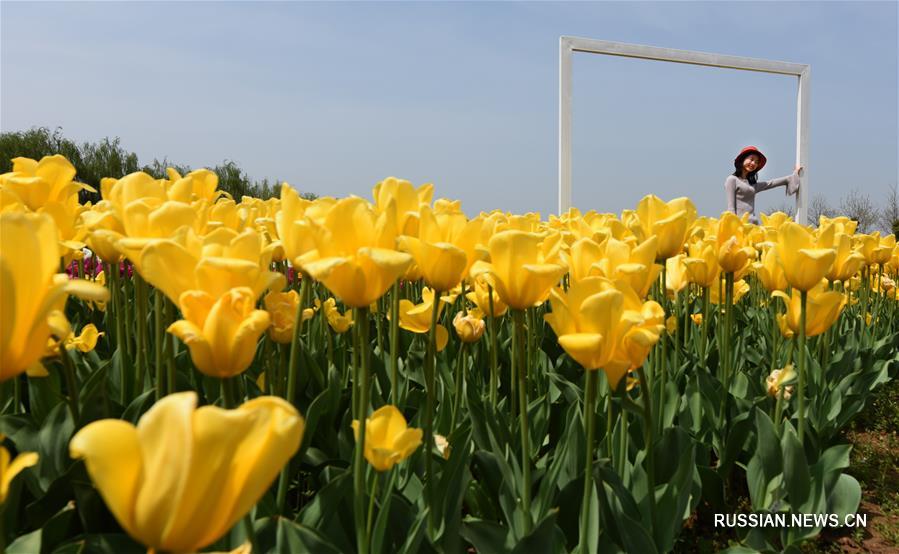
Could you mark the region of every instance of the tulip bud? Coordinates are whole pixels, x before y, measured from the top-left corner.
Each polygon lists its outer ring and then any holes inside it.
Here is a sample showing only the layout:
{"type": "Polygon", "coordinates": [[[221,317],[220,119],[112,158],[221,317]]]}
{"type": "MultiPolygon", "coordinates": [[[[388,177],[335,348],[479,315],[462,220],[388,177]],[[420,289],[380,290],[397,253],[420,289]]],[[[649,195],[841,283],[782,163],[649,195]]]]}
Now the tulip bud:
{"type": "Polygon", "coordinates": [[[434,438],[435,446],[440,454],[443,458],[448,460],[450,456],[451,452],[451,448],[448,441],[446,437],[438,434],[434,434],[434,438]]]}
{"type": "Polygon", "coordinates": [[[465,314],[461,311],[457,313],[453,320],[453,324],[458,335],[463,342],[470,343],[477,342],[484,334],[486,327],[482,313],[476,307],[465,314]]]}
{"type": "Polygon", "coordinates": [[[776,398],[782,387],[783,389],[783,396],[784,400],[789,400],[793,392],[793,386],[784,384],[795,379],[797,375],[792,364],[789,364],[781,369],[776,369],[766,378],[767,392],[769,396],[776,398]]]}
{"type": "Polygon", "coordinates": [[[703,316],[700,312],[695,314],[691,314],[691,319],[695,325],[701,325],[703,320],[703,316]]]}
{"type": "Polygon", "coordinates": [[[673,314],[667,318],[665,323],[668,334],[674,334],[677,329],[677,319],[673,314]]]}

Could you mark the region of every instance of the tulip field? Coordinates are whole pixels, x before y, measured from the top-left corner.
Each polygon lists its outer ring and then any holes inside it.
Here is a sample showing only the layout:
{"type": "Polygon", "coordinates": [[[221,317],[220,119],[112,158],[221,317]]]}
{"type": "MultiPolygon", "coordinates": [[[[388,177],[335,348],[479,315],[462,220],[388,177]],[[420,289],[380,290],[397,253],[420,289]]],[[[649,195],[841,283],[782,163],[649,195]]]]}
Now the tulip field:
{"type": "MultiPolygon", "coordinates": [[[[99,192],[79,182],[73,165],[59,155],[36,160],[16,158],[0,185],[0,554],[249,552],[256,553],[579,553],[692,551],[681,535],[689,517],[710,522],[715,514],[856,514],[862,487],[848,472],[851,448],[841,434],[878,388],[899,374],[899,248],[893,235],[856,233],[856,222],[842,217],[800,226],[783,213],[762,216],[761,226],[728,212],[717,218],[701,217],[688,197],[665,201],[651,194],[621,214],[571,211],[555,217],[495,211],[468,218],[457,201],[434,199],[434,188],[390,177],[374,186],[371,197],[303,199],[285,182],[278,199],[230,198],[207,169],[157,178],[141,172],[102,180],[99,192]],[[96,204],[78,202],[82,189],[101,193],[96,204]]],[[[823,531],[822,525],[746,527],[734,530],[729,552],[798,552],[823,531]]]]}

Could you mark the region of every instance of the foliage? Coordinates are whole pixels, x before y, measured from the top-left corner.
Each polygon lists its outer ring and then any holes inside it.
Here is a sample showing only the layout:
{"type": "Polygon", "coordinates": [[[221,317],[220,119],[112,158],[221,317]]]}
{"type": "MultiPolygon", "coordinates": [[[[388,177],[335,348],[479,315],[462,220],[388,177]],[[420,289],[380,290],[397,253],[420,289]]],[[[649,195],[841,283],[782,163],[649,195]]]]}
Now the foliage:
{"type": "MultiPolygon", "coordinates": [[[[100,180],[104,177],[120,178],[135,171],[144,171],[157,178],[165,178],[167,167],[172,167],[184,176],[192,170],[190,166],[174,163],[165,158],[161,160],[155,159],[150,163],[141,165],[136,154],[125,149],[122,145],[119,136],[112,139],[106,137],[96,142],[86,142],[79,144],[63,135],[61,128],[35,127],[26,131],[0,133],[0,174],[12,169],[12,158],[25,157],[38,160],[45,156],[60,154],[70,160],[75,167],[80,181],[100,191],[100,180]]],[[[219,177],[219,189],[229,193],[236,201],[245,196],[252,196],[263,200],[278,196],[280,189],[277,180],[271,181],[267,178],[253,181],[233,160],[226,160],[212,169],[219,177]]],[[[82,191],[79,198],[82,203],[99,201],[100,194],[82,191]]],[[[316,193],[304,192],[301,197],[311,200],[317,198],[316,193]]]]}

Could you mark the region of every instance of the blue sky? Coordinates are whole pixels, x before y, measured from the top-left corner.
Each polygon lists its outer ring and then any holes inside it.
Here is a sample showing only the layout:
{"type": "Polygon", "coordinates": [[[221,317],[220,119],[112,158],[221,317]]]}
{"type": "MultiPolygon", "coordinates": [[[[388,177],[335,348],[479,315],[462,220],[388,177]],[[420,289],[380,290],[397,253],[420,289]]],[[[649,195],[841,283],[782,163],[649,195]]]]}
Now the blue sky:
{"type": "MultiPolygon", "coordinates": [[[[557,199],[558,39],[566,35],[812,64],[809,180],[814,193],[822,193],[833,203],[854,186],[881,200],[898,175],[897,2],[827,2],[329,3],[130,3],[3,3],[0,12],[0,130],[61,126],[65,135],[81,141],[117,136],[145,162],[164,157],[196,167],[233,159],[254,178],[276,178],[321,195],[370,195],[371,185],[389,175],[435,184],[437,196],[460,199],[468,214],[495,208],[553,213],[557,199]]],[[[575,53],[573,68],[573,201],[578,208],[614,212],[633,207],[643,195],[690,196],[703,214],[717,215],[725,206],[723,183],[741,146],[755,143],[769,157],[762,178],[782,176],[793,170],[797,80],[790,77],[575,53]]],[[[779,189],[759,196],[759,210],[781,204],[787,197],[779,189]]]]}

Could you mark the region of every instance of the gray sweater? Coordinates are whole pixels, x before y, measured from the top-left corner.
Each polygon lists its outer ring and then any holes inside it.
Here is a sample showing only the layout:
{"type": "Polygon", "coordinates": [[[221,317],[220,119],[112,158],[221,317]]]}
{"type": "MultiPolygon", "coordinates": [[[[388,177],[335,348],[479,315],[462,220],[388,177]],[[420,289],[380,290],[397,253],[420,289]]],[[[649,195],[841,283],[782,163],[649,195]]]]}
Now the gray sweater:
{"type": "Polygon", "coordinates": [[[750,213],[750,219],[752,223],[758,224],[758,220],[755,214],[755,195],[762,191],[781,186],[785,186],[787,195],[795,194],[799,188],[799,175],[795,173],[789,176],[766,181],[758,181],[753,185],[746,180],[732,175],[728,176],[725,182],[725,188],[727,203],[727,211],[734,212],[739,216],[746,212],[750,213]]]}

